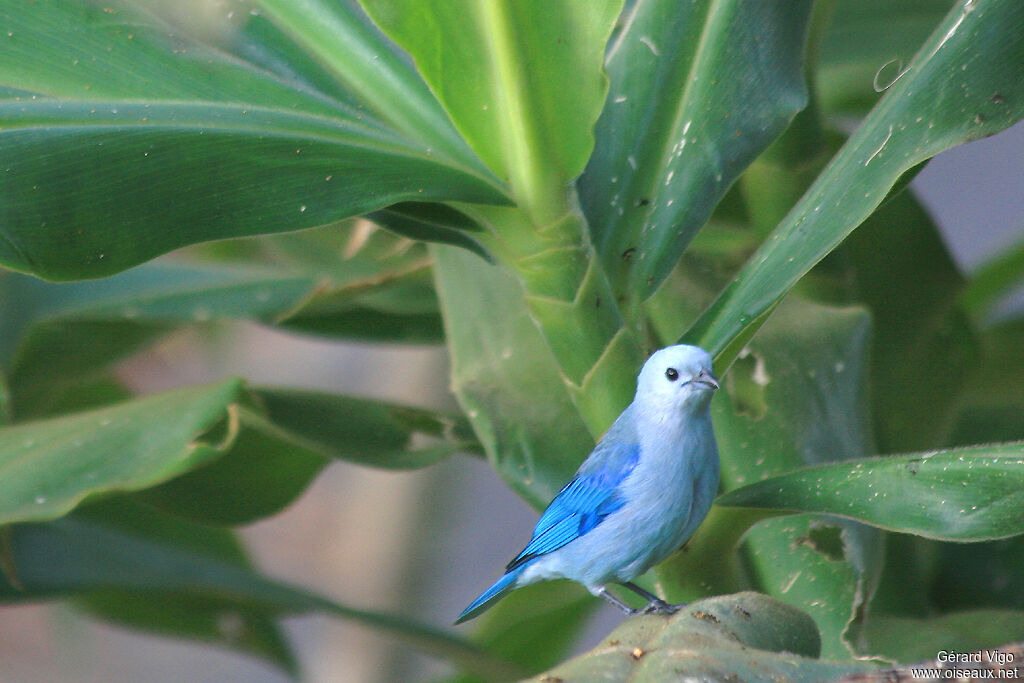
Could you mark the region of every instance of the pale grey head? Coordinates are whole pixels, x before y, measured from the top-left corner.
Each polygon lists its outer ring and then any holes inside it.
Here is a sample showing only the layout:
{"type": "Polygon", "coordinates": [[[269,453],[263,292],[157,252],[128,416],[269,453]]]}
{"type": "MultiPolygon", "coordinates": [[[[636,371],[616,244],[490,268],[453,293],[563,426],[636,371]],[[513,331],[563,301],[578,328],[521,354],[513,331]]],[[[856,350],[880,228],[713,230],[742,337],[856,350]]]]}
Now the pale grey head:
{"type": "Polygon", "coordinates": [[[707,405],[719,384],[712,371],[712,358],[706,351],[698,347],[687,345],[675,345],[656,351],[646,362],[638,378],[636,402],[668,408],[682,408],[686,406],[692,410],[707,405]]]}

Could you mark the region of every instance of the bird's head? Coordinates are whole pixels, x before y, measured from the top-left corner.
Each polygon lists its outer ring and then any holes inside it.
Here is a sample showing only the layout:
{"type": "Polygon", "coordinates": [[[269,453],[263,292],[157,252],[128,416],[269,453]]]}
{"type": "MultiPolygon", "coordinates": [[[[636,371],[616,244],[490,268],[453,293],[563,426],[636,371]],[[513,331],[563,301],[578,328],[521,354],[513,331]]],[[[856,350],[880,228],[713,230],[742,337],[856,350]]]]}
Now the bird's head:
{"type": "Polygon", "coordinates": [[[695,409],[707,405],[719,384],[712,371],[712,358],[706,351],[698,347],[686,345],[675,345],[656,351],[646,362],[639,375],[636,400],[647,404],[681,408],[685,406],[695,409]]]}

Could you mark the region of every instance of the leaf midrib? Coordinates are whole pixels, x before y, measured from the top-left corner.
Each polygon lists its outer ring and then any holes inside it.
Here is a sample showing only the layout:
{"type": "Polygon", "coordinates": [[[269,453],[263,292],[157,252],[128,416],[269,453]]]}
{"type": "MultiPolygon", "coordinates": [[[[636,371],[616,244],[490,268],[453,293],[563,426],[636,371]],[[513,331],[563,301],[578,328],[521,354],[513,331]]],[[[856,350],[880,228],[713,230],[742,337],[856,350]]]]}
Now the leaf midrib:
{"type": "Polygon", "coordinates": [[[14,101],[0,102],[0,135],[16,131],[53,128],[63,131],[143,128],[181,132],[194,131],[214,131],[246,135],[255,134],[280,138],[329,143],[427,161],[458,170],[479,180],[503,195],[507,194],[506,190],[496,185],[493,179],[482,175],[473,168],[465,166],[446,156],[433,154],[407,143],[402,137],[383,128],[375,130],[366,124],[336,119],[307,112],[246,104],[181,100],[164,100],[156,102],[145,100],[69,101],[53,100],[14,101]],[[5,116],[5,111],[15,107],[24,111],[36,108],[44,111],[34,120],[22,114],[16,117],[5,116]],[[193,114],[184,120],[175,116],[181,112],[193,114]],[[243,120],[256,120],[254,124],[243,124],[243,120]]]}

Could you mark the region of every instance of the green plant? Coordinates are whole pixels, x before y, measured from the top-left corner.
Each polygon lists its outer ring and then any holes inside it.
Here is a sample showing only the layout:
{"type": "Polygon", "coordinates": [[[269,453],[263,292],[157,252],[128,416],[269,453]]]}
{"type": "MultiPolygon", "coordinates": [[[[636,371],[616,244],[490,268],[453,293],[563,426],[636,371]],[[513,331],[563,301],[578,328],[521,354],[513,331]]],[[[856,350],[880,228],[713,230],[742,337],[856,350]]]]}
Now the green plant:
{"type": "Polygon", "coordinates": [[[820,654],[837,666],[857,654],[905,660],[954,643],[961,649],[1023,638],[1024,601],[1021,425],[1024,333],[1019,320],[988,321],[988,306],[1021,278],[1021,261],[1011,255],[967,282],[950,260],[929,218],[902,188],[927,159],[946,148],[1002,130],[1024,116],[1024,6],[1016,0],[821,2],[782,0],[617,1],[265,0],[234,4],[212,25],[197,26],[156,0],[1,2],[0,51],[0,288],[0,512],[4,601],[72,599],[85,610],[131,626],[221,642],[296,670],[275,618],[315,610],[363,622],[489,678],[535,672],[559,660],[581,626],[588,603],[564,586],[523,589],[487,615],[471,641],[409,619],[351,608],[262,576],[249,563],[230,526],[273,514],[288,504],[332,457],[392,469],[426,466],[458,450],[485,454],[503,478],[535,506],[551,498],[631,395],[645,352],[680,339],[709,348],[728,389],[714,404],[725,495],[690,545],[644,579],[677,602],[753,588],[807,612],[820,632],[820,654]],[[133,398],[112,372],[111,364],[176,328],[210,320],[251,319],[308,334],[370,341],[447,343],[462,415],[232,381],[133,398]],[[225,609],[242,616],[244,637],[228,640],[216,624],[225,609]],[[915,643],[892,637],[893,623],[914,622],[915,643]],[[979,643],[978,610],[991,610],[993,627],[979,643]],[[186,249],[171,260],[149,260],[180,246],[243,237],[186,249]],[[525,648],[523,633],[559,635],[525,648]],[[389,230],[367,234],[358,214],[389,230]],[[871,86],[892,79],[882,96],[871,86]]]}

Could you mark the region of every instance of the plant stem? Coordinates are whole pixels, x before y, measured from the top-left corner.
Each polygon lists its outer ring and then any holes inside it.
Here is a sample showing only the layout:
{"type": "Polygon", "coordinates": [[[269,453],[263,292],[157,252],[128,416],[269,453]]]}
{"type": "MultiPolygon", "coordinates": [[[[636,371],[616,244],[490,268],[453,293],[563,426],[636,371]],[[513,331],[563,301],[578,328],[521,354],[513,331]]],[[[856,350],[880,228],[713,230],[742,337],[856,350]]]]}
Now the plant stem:
{"type": "Polygon", "coordinates": [[[635,390],[636,374],[643,362],[643,354],[635,336],[626,326],[605,273],[590,242],[582,213],[573,205],[558,219],[542,226],[535,225],[525,211],[500,207],[471,206],[463,208],[490,229],[493,240],[488,246],[499,262],[516,275],[522,286],[525,300],[533,318],[560,366],[562,376],[591,434],[599,437],[628,403],[635,390]]]}

